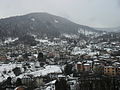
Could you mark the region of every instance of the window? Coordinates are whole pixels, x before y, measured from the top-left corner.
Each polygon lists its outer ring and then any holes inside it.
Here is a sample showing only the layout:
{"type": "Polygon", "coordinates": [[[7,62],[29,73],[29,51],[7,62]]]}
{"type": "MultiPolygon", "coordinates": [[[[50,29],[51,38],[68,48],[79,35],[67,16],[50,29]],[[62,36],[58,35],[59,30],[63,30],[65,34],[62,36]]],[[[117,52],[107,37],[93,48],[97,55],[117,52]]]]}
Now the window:
{"type": "Polygon", "coordinates": [[[115,69],[113,68],[112,68],[113,70],[115,69]]]}

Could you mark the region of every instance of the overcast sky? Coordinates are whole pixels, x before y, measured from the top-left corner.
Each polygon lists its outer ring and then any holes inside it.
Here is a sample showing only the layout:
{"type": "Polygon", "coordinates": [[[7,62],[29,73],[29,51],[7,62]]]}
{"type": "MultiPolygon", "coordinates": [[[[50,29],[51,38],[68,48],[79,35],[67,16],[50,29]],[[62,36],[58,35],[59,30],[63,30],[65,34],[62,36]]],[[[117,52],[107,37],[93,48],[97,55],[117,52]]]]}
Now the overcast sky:
{"type": "Polygon", "coordinates": [[[35,12],[47,12],[56,15],[61,16],[80,24],[85,25],[91,26],[94,27],[116,27],[120,26],[120,0],[0,0],[0,18],[4,18],[6,17],[18,15],[30,13],[35,12]]]}

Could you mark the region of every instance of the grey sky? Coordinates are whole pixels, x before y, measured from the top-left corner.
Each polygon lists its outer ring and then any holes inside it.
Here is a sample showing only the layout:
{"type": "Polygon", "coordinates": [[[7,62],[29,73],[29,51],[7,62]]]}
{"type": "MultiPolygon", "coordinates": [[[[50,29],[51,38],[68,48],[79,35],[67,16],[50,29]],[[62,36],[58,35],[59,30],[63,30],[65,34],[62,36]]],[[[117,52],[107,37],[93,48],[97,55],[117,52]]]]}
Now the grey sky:
{"type": "Polygon", "coordinates": [[[61,16],[80,24],[85,25],[91,26],[94,27],[115,27],[120,26],[120,0],[0,0],[0,18],[4,18],[6,17],[18,15],[25,14],[33,12],[47,12],[56,15],[61,16]]]}

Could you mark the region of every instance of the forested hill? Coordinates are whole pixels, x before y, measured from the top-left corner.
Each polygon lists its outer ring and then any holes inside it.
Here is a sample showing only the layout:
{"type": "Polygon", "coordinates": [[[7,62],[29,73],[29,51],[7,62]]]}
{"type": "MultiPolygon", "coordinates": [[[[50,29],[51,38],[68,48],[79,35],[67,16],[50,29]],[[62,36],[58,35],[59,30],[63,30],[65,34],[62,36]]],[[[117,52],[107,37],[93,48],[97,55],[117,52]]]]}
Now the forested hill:
{"type": "Polygon", "coordinates": [[[71,21],[61,17],[53,15],[46,13],[33,13],[29,14],[20,16],[16,16],[3,19],[0,20],[0,38],[9,37],[20,37],[27,34],[35,34],[40,36],[44,36],[45,35],[54,37],[54,36],[56,37],[60,35],[62,33],[78,33],[78,30],[81,29],[90,31],[94,31],[97,32],[96,30],[90,27],[82,25],[77,24],[71,21]]]}

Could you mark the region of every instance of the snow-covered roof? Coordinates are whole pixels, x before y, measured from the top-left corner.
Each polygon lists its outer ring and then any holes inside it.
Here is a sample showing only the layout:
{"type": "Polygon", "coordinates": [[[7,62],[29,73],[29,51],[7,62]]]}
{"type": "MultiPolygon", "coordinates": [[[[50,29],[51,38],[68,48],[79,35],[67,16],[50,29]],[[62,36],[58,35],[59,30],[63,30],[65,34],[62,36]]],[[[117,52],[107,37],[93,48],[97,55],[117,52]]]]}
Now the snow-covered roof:
{"type": "Polygon", "coordinates": [[[96,59],[95,58],[94,62],[100,61],[96,59]]]}
{"type": "Polygon", "coordinates": [[[15,77],[15,75],[12,71],[12,68],[13,69],[16,67],[22,67],[22,64],[2,64],[0,67],[0,82],[4,81],[5,80],[9,77],[15,77]],[[2,72],[6,71],[6,74],[2,72]],[[11,72],[8,73],[8,71],[11,71],[11,72]]]}
{"type": "Polygon", "coordinates": [[[66,76],[62,75],[58,75],[59,78],[64,78],[66,76]]]}
{"type": "Polygon", "coordinates": [[[87,66],[91,65],[88,63],[83,64],[86,66],[87,66]]]}
{"type": "Polygon", "coordinates": [[[6,43],[10,43],[15,41],[19,39],[17,38],[13,38],[15,39],[9,38],[8,38],[3,42],[6,43]]]}
{"type": "Polygon", "coordinates": [[[77,62],[77,64],[83,64],[81,62],[77,62]]]}
{"type": "Polygon", "coordinates": [[[56,80],[54,80],[46,84],[47,85],[55,84],[56,80]]]}
{"type": "Polygon", "coordinates": [[[62,73],[61,68],[59,66],[55,65],[49,65],[44,68],[44,69],[32,72],[29,73],[25,73],[18,76],[17,78],[23,78],[23,76],[28,74],[29,75],[33,75],[35,77],[41,76],[45,76],[51,73],[62,73]]]}

